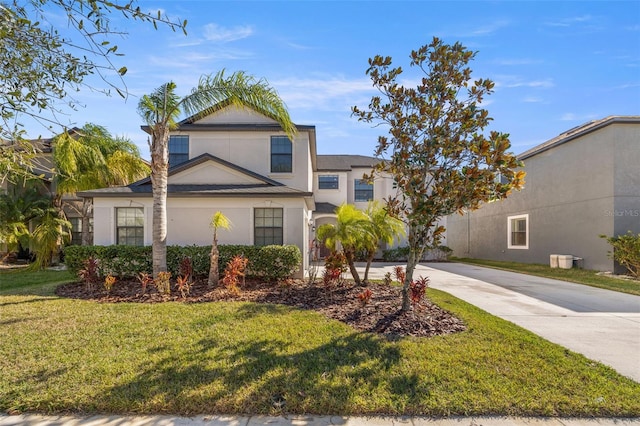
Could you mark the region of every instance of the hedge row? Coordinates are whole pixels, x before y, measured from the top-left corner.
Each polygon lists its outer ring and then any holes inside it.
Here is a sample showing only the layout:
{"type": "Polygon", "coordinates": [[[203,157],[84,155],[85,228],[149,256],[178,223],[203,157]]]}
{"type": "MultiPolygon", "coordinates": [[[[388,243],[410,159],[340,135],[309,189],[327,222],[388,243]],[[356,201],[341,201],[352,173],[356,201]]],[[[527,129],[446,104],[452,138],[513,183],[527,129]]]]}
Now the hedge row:
{"type": "MultiPolygon", "coordinates": [[[[90,257],[98,258],[101,277],[110,274],[122,278],[132,278],[143,272],[151,274],[152,270],[152,246],[114,246],[69,246],[64,249],[64,256],[66,267],[75,274],[84,267],[84,261],[90,257]]],[[[299,248],[293,245],[250,246],[242,245],[220,245],[219,271],[223,274],[226,264],[236,255],[241,255],[249,259],[246,273],[248,277],[259,277],[271,281],[281,280],[290,277],[299,269],[302,257],[299,248]]],[[[167,267],[174,277],[179,273],[179,266],[182,259],[189,257],[192,262],[194,275],[198,277],[208,276],[209,271],[211,246],[167,246],[167,267]]]]}

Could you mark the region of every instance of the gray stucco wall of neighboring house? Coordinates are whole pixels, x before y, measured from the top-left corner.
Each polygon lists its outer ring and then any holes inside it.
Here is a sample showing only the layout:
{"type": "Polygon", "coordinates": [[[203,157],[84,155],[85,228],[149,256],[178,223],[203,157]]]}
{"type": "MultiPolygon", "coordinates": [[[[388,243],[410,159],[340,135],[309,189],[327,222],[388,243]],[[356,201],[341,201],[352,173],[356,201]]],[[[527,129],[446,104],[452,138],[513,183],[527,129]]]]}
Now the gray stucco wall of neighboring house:
{"type": "Polygon", "coordinates": [[[454,249],[454,256],[548,264],[550,254],[568,254],[583,258],[583,266],[588,269],[614,270],[614,262],[606,255],[611,246],[599,236],[625,232],[629,229],[640,233],[640,217],[635,215],[640,208],[640,179],[638,169],[640,151],[637,124],[613,123],[525,159],[526,182],[523,190],[512,194],[508,199],[487,204],[469,214],[449,216],[447,224],[448,247],[454,249]],[[529,249],[508,249],[508,216],[529,214],[529,249]]]}

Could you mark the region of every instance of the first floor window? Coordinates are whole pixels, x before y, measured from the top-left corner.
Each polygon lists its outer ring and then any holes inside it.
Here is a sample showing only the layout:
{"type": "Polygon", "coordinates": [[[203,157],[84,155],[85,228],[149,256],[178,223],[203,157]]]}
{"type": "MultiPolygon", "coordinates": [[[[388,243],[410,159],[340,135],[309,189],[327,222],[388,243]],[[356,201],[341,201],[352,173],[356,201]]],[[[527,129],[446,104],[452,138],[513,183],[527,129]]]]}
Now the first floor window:
{"type": "Polygon", "coordinates": [[[339,189],[339,175],[319,175],[318,178],[318,189],[339,189]]]}
{"type": "Polygon", "coordinates": [[[373,184],[361,179],[355,179],[355,191],[354,198],[356,202],[361,201],[369,201],[373,200],[373,184]]]}
{"type": "Polygon", "coordinates": [[[82,218],[77,217],[69,218],[69,220],[72,226],[71,229],[71,239],[70,244],[75,245],[82,245],[82,218]]]}
{"type": "Polygon", "coordinates": [[[528,214],[523,215],[513,216],[508,217],[508,249],[528,249],[529,241],[529,235],[528,214]]]}
{"type": "Polygon", "coordinates": [[[285,136],[271,136],[271,173],[292,173],[292,144],[289,138],[285,136]]]}
{"type": "Polygon", "coordinates": [[[256,246],[275,245],[283,245],[283,208],[255,208],[254,213],[254,240],[256,246]]]}
{"type": "Polygon", "coordinates": [[[116,208],[116,244],[121,245],[144,246],[144,211],[142,207],[128,207],[126,208],[116,208]]]}
{"type": "Polygon", "coordinates": [[[169,139],[168,149],[169,159],[169,166],[172,167],[184,162],[188,161],[189,157],[189,135],[171,135],[169,139]]]}

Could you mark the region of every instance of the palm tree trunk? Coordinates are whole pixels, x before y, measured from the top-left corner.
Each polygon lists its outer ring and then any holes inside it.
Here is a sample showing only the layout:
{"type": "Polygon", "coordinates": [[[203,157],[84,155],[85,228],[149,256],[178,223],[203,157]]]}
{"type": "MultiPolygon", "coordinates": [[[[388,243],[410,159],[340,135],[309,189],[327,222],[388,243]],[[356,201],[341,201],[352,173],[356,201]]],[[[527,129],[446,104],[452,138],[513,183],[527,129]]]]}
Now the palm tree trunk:
{"type": "Polygon", "coordinates": [[[82,220],[82,246],[92,245],[92,240],[90,237],[90,217],[89,215],[92,209],[92,199],[84,198],[82,208],[81,214],[82,220]]]}
{"type": "Polygon", "coordinates": [[[366,266],[364,274],[363,282],[365,286],[369,284],[368,275],[369,275],[370,267],[374,257],[375,257],[375,252],[373,252],[368,254],[366,266]]]}
{"type": "Polygon", "coordinates": [[[151,170],[151,175],[153,199],[153,209],[152,232],[153,236],[152,251],[153,273],[155,279],[159,272],[167,272],[166,253],[167,219],[167,209],[166,204],[167,196],[168,174],[168,129],[158,124],[153,131],[153,142],[151,148],[151,155],[152,159],[151,170]]]}
{"type": "Polygon", "coordinates": [[[355,253],[351,250],[347,250],[343,248],[351,274],[353,278],[356,285],[361,286],[362,284],[359,275],[355,266],[355,253]]]}
{"type": "Polygon", "coordinates": [[[219,250],[217,244],[217,239],[214,230],[214,236],[210,256],[210,267],[208,281],[208,287],[214,287],[218,285],[219,277],[219,250]]]}

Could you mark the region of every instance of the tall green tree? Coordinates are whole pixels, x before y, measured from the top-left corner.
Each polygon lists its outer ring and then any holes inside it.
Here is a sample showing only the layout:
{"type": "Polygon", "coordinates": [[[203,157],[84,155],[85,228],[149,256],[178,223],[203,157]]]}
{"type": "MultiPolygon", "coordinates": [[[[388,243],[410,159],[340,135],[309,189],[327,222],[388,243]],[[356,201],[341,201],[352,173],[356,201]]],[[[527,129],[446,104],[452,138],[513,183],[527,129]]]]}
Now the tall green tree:
{"type": "Polygon", "coordinates": [[[168,167],[168,143],[170,131],[176,128],[176,120],[183,112],[189,115],[200,114],[206,115],[222,102],[234,105],[249,107],[277,121],[292,141],[296,132],[285,105],[276,92],[264,79],[258,80],[243,72],[235,72],[229,75],[223,70],[215,74],[201,77],[199,83],[188,95],[181,97],[175,93],[176,85],[172,82],[164,84],[148,95],[142,97],[138,106],[138,111],[149,127],[151,136],[150,146],[151,156],[151,178],[153,197],[153,222],[152,226],[153,242],[153,270],[154,278],[160,272],[166,271],[166,245],[167,225],[166,208],[168,167]]]}
{"type": "Polygon", "coordinates": [[[482,203],[507,197],[512,190],[520,188],[524,182],[524,172],[516,170],[520,165],[515,156],[509,152],[510,142],[507,134],[494,131],[485,136],[484,132],[491,120],[486,109],[481,107],[484,98],[493,92],[494,84],[491,80],[480,78],[472,81],[469,63],[477,55],[459,43],[448,45],[436,37],[431,42],[410,53],[410,66],[419,68],[420,79],[416,87],[404,87],[398,81],[403,72],[401,67],[392,67],[392,58],[379,56],[370,59],[367,72],[380,95],[373,96],[367,109],[352,107],[353,114],[361,121],[388,127],[388,135],[379,137],[375,155],[381,159],[368,178],[380,172],[392,176],[398,188],[398,194],[387,199],[387,208],[390,213],[404,221],[408,229],[408,243],[410,250],[403,289],[402,310],[410,310],[409,288],[415,268],[427,247],[437,245],[445,229],[437,223],[441,217],[467,209],[477,209],[482,203]]]}
{"type": "MultiPolygon", "coordinates": [[[[53,140],[53,156],[55,169],[53,191],[54,206],[62,213],[62,196],[80,191],[128,184],[149,175],[150,170],[145,161],[141,158],[137,146],[129,140],[121,137],[114,137],[103,127],[89,123],[82,128],[62,133],[53,140]]],[[[91,199],[85,198],[80,212],[82,217],[83,235],[82,245],[89,245],[89,218],[92,206],[91,199]]]]}
{"type": "Polygon", "coordinates": [[[350,204],[342,204],[336,210],[336,224],[330,223],[321,225],[317,231],[317,237],[333,252],[341,250],[345,256],[349,269],[354,281],[358,285],[363,285],[355,265],[356,254],[359,249],[363,247],[365,241],[369,241],[374,238],[371,223],[368,216],[362,211],[350,204]]]}
{"type": "Polygon", "coordinates": [[[109,0],[9,0],[0,4],[0,85],[0,183],[10,176],[29,175],[35,147],[24,140],[23,116],[29,116],[47,127],[59,124],[56,117],[81,106],[72,95],[84,87],[107,94],[112,90],[126,98],[127,89],[123,78],[128,68],[117,63],[122,54],[111,40],[126,33],[112,29],[112,21],[115,16],[151,24],[157,28],[159,24],[184,31],[187,22],[173,21],[158,12],[148,12],[140,8],[135,0],[116,2],[109,0]],[[94,75],[101,79],[104,84],[87,84],[87,77],[94,75]],[[48,16],[56,16],[56,21],[47,21],[48,16]],[[67,20],[57,20],[62,14],[67,20]]]}
{"type": "Polygon", "coordinates": [[[368,284],[368,276],[371,264],[377,251],[378,251],[381,242],[391,244],[400,237],[406,235],[403,222],[397,218],[389,214],[385,207],[376,201],[370,201],[365,212],[370,222],[370,226],[371,232],[366,234],[362,242],[362,248],[365,254],[367,261],[363,279],[363,282],[368,284]]]}

